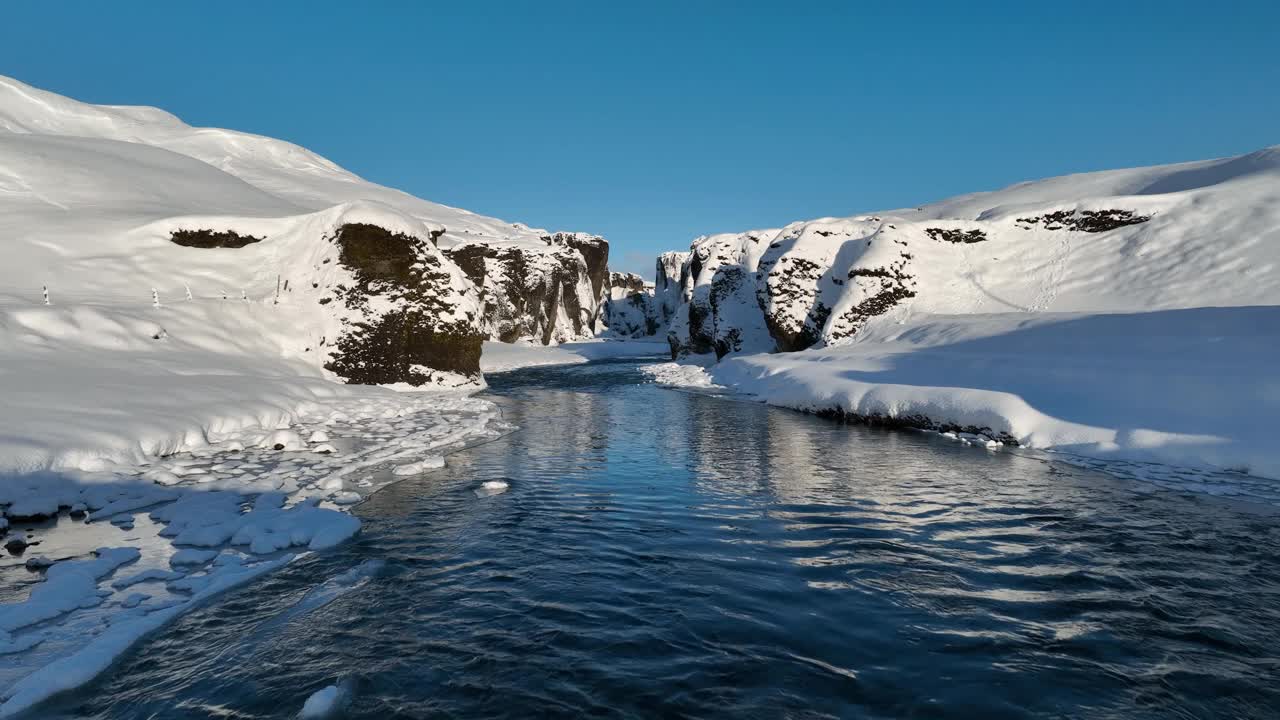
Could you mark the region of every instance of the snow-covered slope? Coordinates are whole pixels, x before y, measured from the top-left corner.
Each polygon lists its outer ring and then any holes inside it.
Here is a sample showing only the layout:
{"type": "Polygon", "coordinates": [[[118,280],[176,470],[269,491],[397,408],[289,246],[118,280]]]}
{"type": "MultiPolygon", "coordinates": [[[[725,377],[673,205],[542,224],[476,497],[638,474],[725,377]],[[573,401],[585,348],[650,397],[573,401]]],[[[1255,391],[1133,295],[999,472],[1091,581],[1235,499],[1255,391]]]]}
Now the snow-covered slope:
{"type": "Polygon", "coordinates": [[[1055,178],[940,202],[917,209],[793,223],[782,229],[710,236],[696,239],[684,264],[685,323],[672,337],[680,351],[729,353],[744,350],[794,350],[847,342],[868,319],[885,313],[896,323],[920,314],[1067,311],[1103,312],[1280,303],[1280,148],[1269,148],[1237,158],[1055,178]]]}
{"type": "MultiPolygon", "coordinates": [[[[451,247],[482,245],[517,251],[533,265],[547,257],[583,270],[584,282],[557,284],[540,307],[537,341],[590,333],[604,290],[588,274],[603,275],[608,244],[589,236],[556,236],[431,203],[363,181],[306,150],[277,140],[228,131],[192,128],[160,110],[86,105],[0,77],[0,542],[0,717],[18,716],[49,697],[89,681],[137,640],[223,591],[354,535],[361,523],[342,509],[397,478],[444,466],[443,453],[504,432],[495,405],[455,393],[402,393],[361,384],[480,387],[480,349],[491,328],[485,292],[446,254],[451,247]]],[[[537,267],[517,280],[536,282],[537,267]]]]}
{"type": "Polygon", "coordinates": [[[609,247],[602,239],[576,234],[554,234],[432,203],[361,179],[301,147],[269,138],[219,129],[192,128],[159,109],[88,105],[0,77],[0,230],[6,262],[0,265],[3,292],[30,302],[47,286],[56,302],[150,303],[153,287],[161,301],[222,299],[269,302],[280,311],[270,330],[288,354],[302,355],[316,366],[356,382],[476,382],[481,338],[533,339],[544,343],[592,336],[600,309],[609,247]],[[492,266],[471,279],[448,255],[463,245],[521,257],[519,268],[492,266]],[[551,287],[527,307],[499,309],[517,318],[510,329],[497,320],[492,296],[521,296],[540,284],[551,287]],[[368,347],[373,337],[382,353],[354,352],[357,345],[368,347]],[[213,231],[181,238],[175,231],[213,231]],[[567,279],[566,267],[580,276],[567,279]]]}
{"type": "MultiPolygon", "coordinates": [[[[1104,455],[1237,467],[1280,477],[1280,455],[1264,437],[1280,420],[1280,324],[1280,148],[1272,147],[1234,158],[1060,177],[956,198],[913,209],[794,223],[781,229],[708,236],[695,240],[679,271],[679,301],[668,336],[674,356],[708,353],[727,359],[709,372],[715,382],[762,395],[771,402],[894,424],[977,431],[1020,443],[1104,455]]],[[[677,275],[665,269],[658,284],[677,275]]]]}
{"type": "Polygon", "coordinates": [[[543,245],[540,231],[424,200],[398,190],[370,183],[312,152],[288,142],[232,130],[190,127],[168,112],[155,108],[87,104],[29,86],[11,78],[0,77],[0,134],[38,135],[103,139],[154,147],[196,159],[275,198],[269,212],[316,211],[355,200],[371,200],[394,209],[404,215],[449,228],[440,245],[447,246],[472,238],[492,242],[518,243],[534,249],[543,245]]]}

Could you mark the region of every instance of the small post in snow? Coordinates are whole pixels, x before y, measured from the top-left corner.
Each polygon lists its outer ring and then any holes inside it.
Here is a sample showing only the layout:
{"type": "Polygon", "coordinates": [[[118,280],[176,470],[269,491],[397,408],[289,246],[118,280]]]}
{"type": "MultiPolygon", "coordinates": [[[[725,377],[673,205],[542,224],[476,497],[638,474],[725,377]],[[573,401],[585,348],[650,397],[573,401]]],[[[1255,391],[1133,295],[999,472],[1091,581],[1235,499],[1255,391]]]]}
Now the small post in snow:
{"type": "Polygon", "coordinates": [[[242,298],[243,302],[247,303],[250,301],[248,300],[246,291],[242,289],[242,298]]]}
{"type": "Polygon", "coordinates": [[[42,286],[43,290],[43,304],[47,306],[51,304],[50,299],[49,293],[47,285],[42,286]]]}
{"type": "Polygon", "coordinates": [[[227,300],[227,293],[224,288],[224,290],[222,290],[221,295],[223,301],[227,300]]]}
{"type": "Polygon", "coordinates": [[[158,308],[160,307],[160,303],[157,289],[153,288],[152,289],[153,303],[153,307],[158,308]]]}
{"type": "Polygon", "coordinates": [[[184,283],[185,292],[186,300],[190,301],[193,300],[192,293],[188,283],[184,283]]]}
{"type": "Polygon", "coordinates": [[[280,292],[281,284],[281,277],[278,273],[277,280],[277,286],[273,303],[274,305],[278,305],[279,301],[280,292]]]}

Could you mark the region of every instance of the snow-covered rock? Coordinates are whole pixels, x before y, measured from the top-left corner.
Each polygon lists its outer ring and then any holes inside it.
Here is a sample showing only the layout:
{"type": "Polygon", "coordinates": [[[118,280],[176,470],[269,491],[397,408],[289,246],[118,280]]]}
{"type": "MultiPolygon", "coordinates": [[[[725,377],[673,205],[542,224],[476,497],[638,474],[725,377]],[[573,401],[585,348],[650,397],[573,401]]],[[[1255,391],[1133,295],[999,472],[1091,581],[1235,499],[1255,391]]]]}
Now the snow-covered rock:
{"type": "Polygon", "coordinates": [[[482,309],[480,325],[487,338],[504,342],[533,341],[545,345],[589,338],[595,335],[606,290],[608,243],[602,238],[581,233],[556,233],[539,235],[540,245],[520,244],[496,244],[477,241],[460,243],[445,250],[446,255],[459,266],[478,289],[482,309]]]}
{"type": "MultiPolygon", "coordinates": [[[[670,335],[676,353],[791,351],[845,344],[874,317],[897,323],[924,314],[1107,312],[1280,303],[1280,273],[1274,272],[1280,236],[1280,146],[1235,158],[1053,178],[943,201],[915,209],[793,223],[783,228],[697,238],[680,268],[682,297],[670,335]]],[[[670,283],[672,257],[664,257],[657,284],[670,283]]]]}
{"type": "Polygon", "coordinates": [[[686,289],[688,266],[686,262],[691,254],[687,252],[666,252],[659,255],[655,264],[654,298],[655,314],[658,321],[659,328],[664,329],[670,326],[676,314],[677,308],[687,301],[686,289]]]}
{"type": "MultiPolygon", "coordinates": [[[[768,234],[752,232],[735,235],[725,234],[702,237],[693,243],[680,272],[682,304],[678,306],[669,327],[668,338],[674,356],[715,352],[719,357],[734,352],[772,350],[773,345],[765,319],[757,302],[757,267],[768,242],[768,234]]],[[[660,258],[659,268],[667,271],[660,258]]]]}
{"type": "Polygon", "coordinates": [[[145,336],[158,343],[177,341],[185,328],[170,327],[163,315],[176,305],[195,304],[206,314],[255,315],[233,335],[216,337],[223,351],[264,344],[274,356],[304,361],[318,373],[356,383],[454,386],[479,384],[480,341],[488,337],[556,342],[593,335],[604,291],[608,245],[602,238],[576,233],[549,233],[425,201],[361,179],[301,147],[269,138],[219,129],[191,127],[157,108],[88,105],[0,76],[0,238],[4,239],[5,262],[0,265],[0,312],[40,305],[150,308],[159,317],[145,336]],[[494,257],[476,284],[449,256],[471,258],[476,253],[494,257]]]}
{"type": "Polygon", "coordinates": [[[612,336],[637,338],[656,335],[660,326],[660,322],[653,289],[640,276],[630,273],[610,272],[609,277],[608,295],[604,308],[604,323],[612,336]]]}
{"type": "Polygon", "coordinates": [[[720,385],[762,397],[771,403],[870,422],[946,431],[975,444],[1015,443],[1094,456],[1225,468],[1280,478],[1280,457],[1269,437],[1280,422],[1280,394],[1274,362],[1280,350],[1280,146],[1233,158],[1066,176],[955,198],[913,209],[800,222],[779,229],[698,237],[675,273],[670,255],[659,260],[659,296],[680,298],[668,334],[673,356],[697,363],[710,351],[723,361],[701,372],[664,369],[654,377],[667,384],[720,385]]]}

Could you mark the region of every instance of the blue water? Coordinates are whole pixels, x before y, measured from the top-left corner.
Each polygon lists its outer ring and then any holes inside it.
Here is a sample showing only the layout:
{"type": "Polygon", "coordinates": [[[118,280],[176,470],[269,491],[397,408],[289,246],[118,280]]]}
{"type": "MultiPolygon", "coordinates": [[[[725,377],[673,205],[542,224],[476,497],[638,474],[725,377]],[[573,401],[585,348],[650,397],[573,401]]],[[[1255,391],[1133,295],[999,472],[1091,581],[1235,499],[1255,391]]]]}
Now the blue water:
{"type": "Polygon", "coordinates": [[[1273,509],[1172,492],[1034,458],[962,447],[924,434],[870,430],[774,408],[647,386],[632,362],[522,371],[492,378],[490,395],[521,431],[449,457],[449,468],[384,489],[357,509],[365,528],[356,542],[294,565],[180,620],[131,654],[106,677],[46,712],[93,718],[293,718],[311,692],[338,682],[349,698],[343,717],[1075,718],[1280,717],[1280,520],[1273,509]],[[490,496],[475,493],[482,481],[507,479],[509,491],[490,496]]]}

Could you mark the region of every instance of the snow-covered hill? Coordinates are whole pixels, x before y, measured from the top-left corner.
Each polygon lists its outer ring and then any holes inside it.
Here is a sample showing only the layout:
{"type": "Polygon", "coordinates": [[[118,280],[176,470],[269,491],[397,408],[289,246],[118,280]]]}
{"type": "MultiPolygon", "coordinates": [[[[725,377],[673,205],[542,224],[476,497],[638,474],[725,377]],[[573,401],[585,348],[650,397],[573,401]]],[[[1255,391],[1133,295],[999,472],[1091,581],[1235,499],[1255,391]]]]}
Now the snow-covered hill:
{"type": "Polygon", "coordinates": [[[1280,419],[1280,257],[1280,147],[1233,158],[1066,176],[955,198],[913,209],[792,223],[784,228],[708,236],[694,240],[688,256],[667,255],[659,263],[658,288],[678,277],[679,298],[668,336],[674,358],[711,352],[725,360],[710,371],[714,380],[786,405],[893,424],[981,432],[1008,441],[1087,453],[1236,467],[1280,477],[1280,451],[1270,450],[1269,434],[1280,419]],[[679,272],[666,268],[679,259],[679,272]]]}
{"type": "Polygon", "coordinates": [[[343,510],[384,484],[444,466],[443,453],[505,432],[492,403],[454,393],[400,393],[374,385],[479,388],[481,343],[489,336],[543,343],[594,335],[604,295],[608,244],[595,236],[540,231],[424,201],[360,179],[303,148],[276,140],[223,130],[192,128],[158,109],[85,105],[0,76],[0,542],[0,585],[8,589],[0,604],[0,717],[18,716],[49,697],[93,679],[136,640],[222,592],[355,534],[361,522],[343,510]],[[476,247],[503,260],[479,268],[459,258],[476,247]]]}
{"type": "Polygon", "coordinates": [[[480,342],[486,338],[553,342],[593,336],[603,299],[609,245],[601,238],[573,233],[549,233],[429,202],[361,179],[313,153],[284,141],[226,130],[191,127],[155,108],[88,105],[0,77],[0,236],[6,261],[0,265],[0,285],[12,304],[40,301],[46,285],[55,303],[144,304],[151,302],[153,287],[161,302],[222,300],[272,304],[276,314],[243,331],[264,333],[284,355],[354,382],[459,384],[478,381],[480,342]],[[476,263],[482,253],[501,260],[476,263]]]}
{"type": "Polygon", "coordinates": [[[788,351],[847,343],[869,319],[884,315],[889,322],[906,322],[919,314],[1070,311],[1104,312],[1279,303],[1280,299],[1280,148],[1270,148],[1236,158],[1158,167],[1085,174],[1019,184],[1001,191],[966,196],[909,210],[798,222],[782,228],[697,238],[682,268],[682,294],[686,305],[671,336],[678,352],[788,351]]]}

